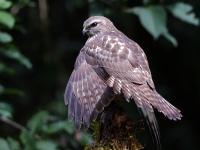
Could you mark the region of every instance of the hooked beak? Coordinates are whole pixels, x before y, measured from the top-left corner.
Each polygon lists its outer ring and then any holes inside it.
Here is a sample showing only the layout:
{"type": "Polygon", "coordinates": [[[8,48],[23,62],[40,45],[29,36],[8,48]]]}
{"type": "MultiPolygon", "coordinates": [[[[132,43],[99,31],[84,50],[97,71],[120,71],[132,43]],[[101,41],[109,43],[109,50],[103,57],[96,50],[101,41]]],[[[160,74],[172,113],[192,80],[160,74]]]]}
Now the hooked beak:
{"type": "Polygon", "coordinates": [[[88,32],[88,31],[85,26],[82,31],[82,34],[85,36],[88,32]]]}

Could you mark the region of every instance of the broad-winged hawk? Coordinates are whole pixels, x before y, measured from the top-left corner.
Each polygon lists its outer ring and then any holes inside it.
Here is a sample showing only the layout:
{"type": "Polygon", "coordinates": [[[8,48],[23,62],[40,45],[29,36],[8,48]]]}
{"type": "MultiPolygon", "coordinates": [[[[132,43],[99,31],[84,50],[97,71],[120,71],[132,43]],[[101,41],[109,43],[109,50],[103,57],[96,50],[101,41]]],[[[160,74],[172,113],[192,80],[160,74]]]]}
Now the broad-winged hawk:
{"type": "Polygon", "coordinates": [[[110,20],[102,16],[93,16],[86,20],[83,25],[83,34],[87,34],[89,37],[87,41],[81,50],[76,60],[75,66],[67,85],[65,93],[65,104],[68,105],[68,118],[70,122],[75,116],[75,125],[76,129],[80,129],[82,122],[86,130],[89,127],[90,121],[96,119],[98,114],[111,102],[116,94],[122,93],[127,101],[133,99],[138,107],[141,111],[146,119],[149,126],[155,137],[157,142],[159,142],[159,132],[157,122],[154,113],[153,107],[170,119],[174,120],[181,119],[182,116],[179,109],[176,108],[167,101],[159,94],[157,92],[154,85],[146,56],[140,46],[135,42],[130,39],[116,28],[110,20]]]}

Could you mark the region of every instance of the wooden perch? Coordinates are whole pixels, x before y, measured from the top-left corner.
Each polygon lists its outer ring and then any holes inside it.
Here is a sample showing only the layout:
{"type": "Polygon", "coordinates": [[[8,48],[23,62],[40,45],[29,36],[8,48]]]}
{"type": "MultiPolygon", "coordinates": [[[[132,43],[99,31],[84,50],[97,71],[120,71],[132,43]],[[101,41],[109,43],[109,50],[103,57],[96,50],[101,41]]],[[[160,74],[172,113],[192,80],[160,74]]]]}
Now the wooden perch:
{"type": "Polygon", "coordinates": [[[125,113],[122,107],[121,103],[121,99],[120,97],[116,97],[104,110],[101,116],[99,123],[96,122],[96,123],[91,126],[94,130],[94,134],[95,142],[91,143],[86,146],[85,150],[141,150],[143,147],[138,141],[136,137],[136,132],[137,134],[139,130],[141,130],[140,126],[141,122],[136,122],[125,113]]]}

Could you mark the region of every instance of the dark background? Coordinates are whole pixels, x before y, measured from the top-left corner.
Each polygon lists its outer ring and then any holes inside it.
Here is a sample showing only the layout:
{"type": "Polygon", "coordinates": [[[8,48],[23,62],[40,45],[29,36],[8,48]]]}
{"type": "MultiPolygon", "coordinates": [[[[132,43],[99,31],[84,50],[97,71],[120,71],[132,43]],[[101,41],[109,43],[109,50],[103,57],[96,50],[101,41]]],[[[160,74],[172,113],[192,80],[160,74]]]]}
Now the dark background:
{"type": "MultiPolygon", "coordinates": [[[[171,103],[181,110],[183,117],[181,121],[170,121],[161,114],[156,111],[157,120],[160,128],[162,145],[163,150],[200,150],[199,137],[200,132],[199,127],[200,83],[200,30],[199,26],[195,26],[184,22],[168,14],[167,25],[169,32],[175,37],[178,42],[178,46],[174,47],[169,41],[162,36],[155,40],[142,26],[137,16],[123,11],[123,8],[128,8],[143,5],[142,1],[120,0],[100,1],[90,0],[92,1],[70,0],[43,0],[35,2],[35,6],[22,7],[16,15],[17,19],[17,23],[23,26],[23,30],[13,30],[12,33],[15,45],[17,45],[23,55],[29,59],[33,66],[30,70],[9,59],[4,60],[15,69],[16,73],[14,76],[1,75],[1,81],[4,85],[14,87],[24,91],[25,95],[21,96],[12,94],[4,95],[0,95],[1,99],[5,99],[13,106],[13,120],[26,127],[27,121],[36,113],[41,110],[45,110],[52,114],[67,121],[67,106],[64,107],[63,94],[77,56],[81,48],[84,44],[87,38],[82,35],[82,24],[88,17],[95,14],[104,15],[110,19],[118,29],[125,33],[129,37],[138,43],[146,53],[150,66],[153,78],[157,91],[171,103]]],[[[8,136],[18,139],[21,131],[9,125],[4,122],[0,122],[0,136],[5,138],[8,136]]],[[[141,132],[139,140],[143,141],[146,149],[154,149],[150,133],[148,131],[141,132]]],[[[185,1],[192,6],[197,18],[200,18],[200,4],[198,0],[185,1]]],[[[74,140],[74,145],[70,144],[64,147],[60,146],[60,149],[78,149],[76,145],[80,144],[79,150],[82,145],[76,141],[77,137],[77,133],[73,133],[72,140],[74,140]]],[[[176,1],[151,1],[150,4],[167,5],[176,1]]],[[[129,113],[138,112],[133,101],[127,108],[129,113]]],[[[52,140],[56,140],[60,135],[56,134],[56,136],[52,136],[52,140]]],[[[61,136],[65,137],[66,132],[61,136]]]]}

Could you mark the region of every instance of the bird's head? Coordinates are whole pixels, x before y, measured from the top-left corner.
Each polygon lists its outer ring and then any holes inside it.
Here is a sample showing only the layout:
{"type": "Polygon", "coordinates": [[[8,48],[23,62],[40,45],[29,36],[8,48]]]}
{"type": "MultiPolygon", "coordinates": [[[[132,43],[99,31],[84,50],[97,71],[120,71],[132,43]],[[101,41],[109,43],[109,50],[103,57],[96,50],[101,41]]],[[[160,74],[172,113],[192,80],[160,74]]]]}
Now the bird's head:
{"type": "Polygon", "coordinates": [[[94,16],[89,18],[84,22],[83,27],[83,35],[87,35],[86,34],[90,37],[91,37],[100,33],[102,33],[112,30],[113,27],[114,29],[114,26],[112,22],[107,18],[102,16],[94,16]]]}

